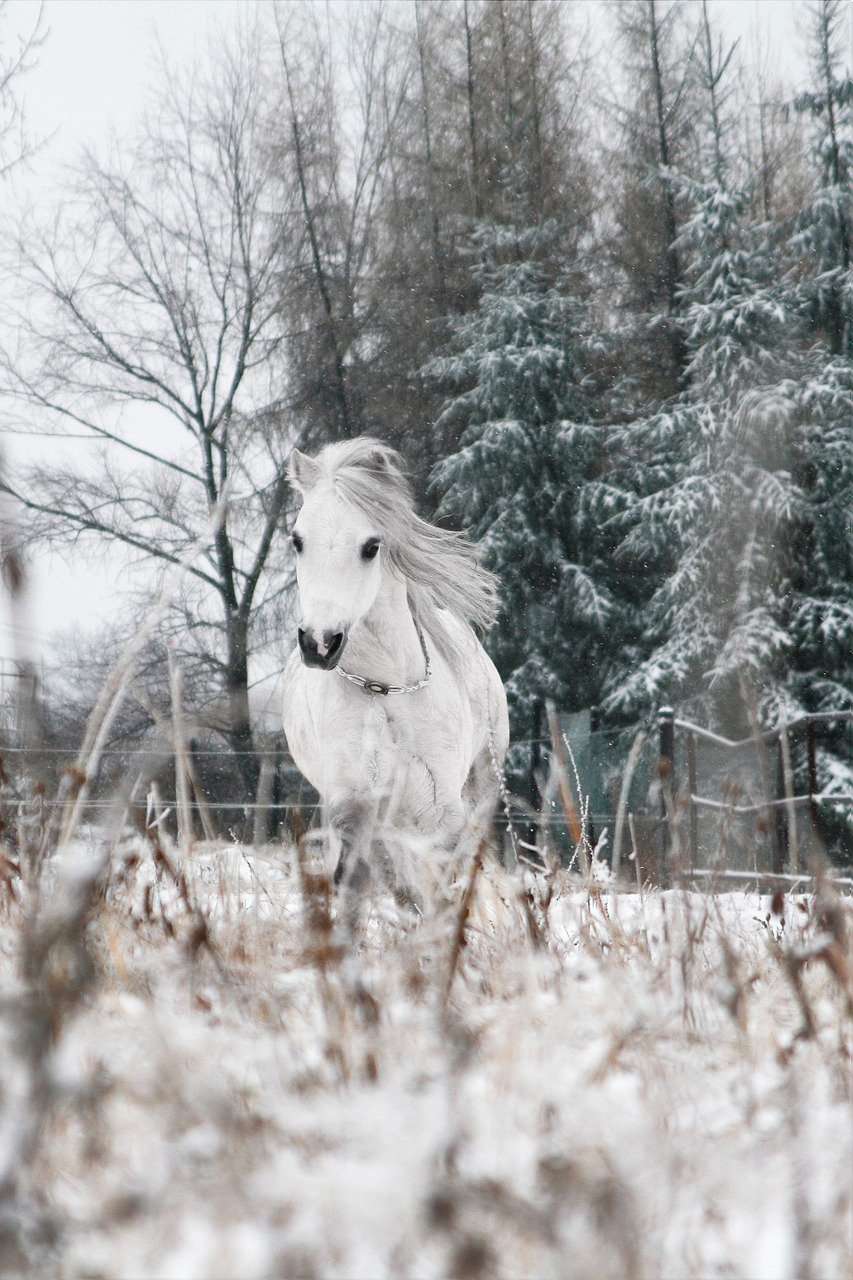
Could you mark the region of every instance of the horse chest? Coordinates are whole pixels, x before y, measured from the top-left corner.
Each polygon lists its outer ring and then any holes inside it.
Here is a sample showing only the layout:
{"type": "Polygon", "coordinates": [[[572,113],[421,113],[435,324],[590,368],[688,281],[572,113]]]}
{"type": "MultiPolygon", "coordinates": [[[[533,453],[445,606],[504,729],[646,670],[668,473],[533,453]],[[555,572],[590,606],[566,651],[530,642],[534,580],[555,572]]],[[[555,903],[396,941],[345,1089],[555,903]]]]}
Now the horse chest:
{"type": "Polygon", "coordinates": [[[417,717],[401,717],[385,699],[374,697],[364,715],[361,739],[364,752],[375,757],[393,756],[410,747],[418,739],[420,726],[417,717]]]}
{"type": "Polygon", "coordinates": [[[380,789],[401,784],[419,793],[425,788],[433,798],[436,792],[459,789],[467,769],[463,717],[437,717],[429,700],[423,699],[417,703],[376,696],[357,707],[355,724],[351,723],[348,738],[353,747],[351,766],[361,773],[365,785],[380,789]]]}

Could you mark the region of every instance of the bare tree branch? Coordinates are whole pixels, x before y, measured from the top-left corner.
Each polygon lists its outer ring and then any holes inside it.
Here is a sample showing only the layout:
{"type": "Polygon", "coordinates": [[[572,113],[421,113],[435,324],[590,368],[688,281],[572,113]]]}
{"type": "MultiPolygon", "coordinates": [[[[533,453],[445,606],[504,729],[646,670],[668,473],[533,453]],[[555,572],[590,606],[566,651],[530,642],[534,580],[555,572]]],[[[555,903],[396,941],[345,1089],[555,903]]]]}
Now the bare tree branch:
{"type": "MultiPolygon", "coordinates": [[[[0,40],[0,179],[8,176],[11,171],[28,160],[41,145],[27,135],[25,108],[18,95],[18,81],[34,66],[38,52],[47,36],[43,7],[40,5],[36,19],[27,35],[18,39],[10,50],[0,40]]],[[[0,23],[8,17],[8,0],[0,0],[0,23]]]]}
{"type": "Polygon", "coordinates": [[[257,31],[248,30],[234,49],[217,52],[207,79],[163,73],[166,89],[156,114],[144,121],[135,143],[104,161],[89,153],[65,206],[48,232],[28,224],[18,235],[15,297],[6,303],[20,334],[18,350],[0,358],[0,389],[17,403],[19,416],[61,436],[64,424],[80,426],[103,444],[97,472],[87,463],[43,462],[9,483],[7,489],[34,518],[29,535],[58,544],[88,537],[129,550],[153,567],[181,563],[188,547],[208,530],[208,547],[188,572],[199,590],[198,608],[205,593],[219,604],[219,664],[231,713],[228,737],[239,754],[249,752],[244,770],[247,788],[254,786],[248,704],[249,627],[288,491],[283,480],[283,429],[277,420],[278,444],[270,451],[270,401],[280,402],[284,329],[279,294],[283,244],[268,143],[269,131],[257,31]],[[242,493],[234,493],[232,474],[239,476],[242,493]]]}

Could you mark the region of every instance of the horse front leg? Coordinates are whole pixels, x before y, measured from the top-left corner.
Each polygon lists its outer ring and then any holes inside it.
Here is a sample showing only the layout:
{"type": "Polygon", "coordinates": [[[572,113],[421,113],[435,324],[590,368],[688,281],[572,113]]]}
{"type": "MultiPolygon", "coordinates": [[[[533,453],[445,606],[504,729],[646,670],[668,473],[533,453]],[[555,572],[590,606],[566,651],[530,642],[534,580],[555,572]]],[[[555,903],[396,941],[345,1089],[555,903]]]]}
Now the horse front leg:
{"type": "Polygon", "coordinates": [[[379,819],[387,814],[381,799],[378,795],[370,800],[349,797],[340,799],[326,806],[330,850],[334,867],[333,883],[342,890],[345,918],[352,931],[358,924],[361,906],[370,885],[392,891],[398,904],[422,914],[421,897],[415,885],[416,876],[407,874],[406,854],[413,839],[419,848],[423,836],[390,831],[387,825],[379,819]]]}
{"type": "Polygon", "coordinates": [[[369,851],[374,814],[371,806],[363,801],[351,798],[341,798],[327,805],[327,824],[334,864],[333,882],[337,886],[348,885],[355,881],[358,887],[366,885],[370,878],[369,851]]]}
{"type": "Polygon", "coordinates": [[[353,936],[358,930],[362,905],[366,892],[374,878],[374,858],[375,830],[377,818],[376,806],[362,799],[347,797],[332,801],[327,807],[327,821],[330,849],[334,865],[333,884],[341,889],[343,900],[343,916],[347,930],[353,936]]]}

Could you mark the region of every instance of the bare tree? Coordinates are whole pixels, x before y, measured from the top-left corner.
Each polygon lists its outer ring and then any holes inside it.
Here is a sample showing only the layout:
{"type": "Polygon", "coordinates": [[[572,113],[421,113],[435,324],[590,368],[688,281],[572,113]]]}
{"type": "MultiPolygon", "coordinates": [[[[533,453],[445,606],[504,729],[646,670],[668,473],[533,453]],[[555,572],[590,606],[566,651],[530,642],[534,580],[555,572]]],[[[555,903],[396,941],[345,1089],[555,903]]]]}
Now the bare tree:
{"type": "Polygon", "coordinates": [[[695,167],[696,65],[697,32],[693,28],[694,8],[660,0],[643,0],[614,9],[623,56],[624,83],[614,93],[613,110],[619,138],[615,167],[619,183],[614,195],[615,227],[611,243],[613,259],[622,282],[625,309],[635,321],[636,359],[646,393],[661,400],[681,389],[688,359],[679,320],[683,270],[676,242],[684,215],[668,177],[669,170],[695,167]]]}
{"type": "MultiPolygon", "coordinates": [[[[554,247],[554,273],[577,258],[580,247],[589,241],[595,200],[584,104],[588,95],[589,47],[565,3],[543,5],[487,0],[449,0],[442,5],[419,3],[409,8],[410,25],[402,31],[401,59],[408,45],[409,76],[381,192],[381,236],[373,296],[371,343],[376,374],[368,403],[379,421],[390,419],[418,476],[428,476],[436,461],[459,446],[448,421],[442,417],[439,388],[416,374],[449,344],[453,317],[475,310],[480,294],[472,232],[482,222],[528,227],[552,219],[561,234],[541,239],[554,247]]],[[[435,495],[420,490],[420,498],[435,502],[435,495]]]]}
{"type": "Polygon", "coordinates": [[[216,643],[202,646],[219,679],[228,711],[223,731],[240,760],[247,789],[256,779],[247,694],[250,627],[288,492],[282,457],[286,435],[279,420],[282,329],[277,287],[281,258],[281,229],[273,210],[256,36],[248,32],[235,52],[221,53],[207,78],[164,75],[164,96],[132,150],[116,147],[107,162],[88,155],[72,198],[47,232],[27,224],[17,244],[19,350],[2,356],[3,388],[18,404],[22,420],[54,436],[50,457],[4,487],[27,509],[31,537],[59,546],[88,541],[118,545],[149,567],[173,565],[219,510],[219,523],[205,556],[191,569],[184,611],[198,636],[216,634],[216,643]],[[79,438],[96,446],[95,458],[79,438]]]}
{"type": "Polygon", "coordinates": [[[773,12],[763,13],[764,23],[756,23],[751,44],[751,58],[741,58],[738,65],[741,145],[746,185],[751,181],[755,191],[755,215],[767,223],[774,222],[780,226],[793,221],[806,202],[809,185],[808,150],[802,120],[789,110],[788,91],[774,64],[769,32],[773,12]]]}
{"type": "MultiPolygon", "coordinates": [[[[43,11],[40,7],[35,21],[27,34],[8,41],[0,36],[0,178],[6,177],[12,170],[31,156],[37,145],[27,131],[24,105],[18,92],[19,81],[34,64],[38,52],[47,34],[43,19],[43,11]]],[[[9,18],[8,0],[0,0],[0,25],[9,18]]]]}
{"type": "Polygon", "coordinates": [[[365,384],[370,378],[371,277],[377,254],[379,219],[378,200],[409,73],[407,61],[396,56],[400,41],[382,6],[343,8],[344,25],[333,32],[321,22],[324,10],[313,4],[277,4],[274,8],[279,109],[271,141],[284,182],[282,216],[287,228],[286,267],[281,279],[281,302],[290,327],[289,366],[294,408],[300,415],[305,440],[350,437],[366,428],[365,384]]]}

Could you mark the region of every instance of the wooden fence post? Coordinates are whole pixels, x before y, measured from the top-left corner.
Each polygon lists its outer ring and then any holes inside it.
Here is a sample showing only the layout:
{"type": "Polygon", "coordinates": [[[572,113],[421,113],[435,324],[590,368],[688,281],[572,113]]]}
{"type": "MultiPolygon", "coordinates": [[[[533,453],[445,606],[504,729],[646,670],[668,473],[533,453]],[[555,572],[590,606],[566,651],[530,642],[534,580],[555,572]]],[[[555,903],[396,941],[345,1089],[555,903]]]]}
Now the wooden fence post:
{"type": "Polygon", "coordinates": [[[817,802],[815,798],[818,791],[818,784],[816,758],[816,745],[815,726],[812,720],[807,721],[807,741],[808,775],[810,810],[813,830],[816,834],[819,830],[819,815],[817,802]]]}
{"type": "Polygon", "coordinates": [[[265,844],[269,841],[271,815],[275,774],[275,759],[271,752],[265,749],[262,754],[255,800],[253,831],[253,845],[257,847],[265,844]]]}
{"type": "MultiPolygon", "coordinates": [[[[774,810],[775,818],[775,859],[772,868],[773,873],[781,874],[786,871],[788,862],[789,839],[786,809],[783,805],[777,803],[774,810]]],[[[781,737],[777,737],[776,744],[775,775],[775,789],[774,800],[778,802],[785,797],[785,778],[781,737]]]]}
{"type": "Polygon", "coordinates": [[[675,713],[673,708],[665,707],[660,709],[658,717],[659,737],[659,769],[663,826],[661,869],[662,884],[666,886],[669,882],[671,856],[675,837],[673,831],[675,796],[675,713]]]}
{"type": "Polygon", "coordinates": [[[191,852],[193,841],[193,827],[190,794],[189,754],[187,737],[185,732],[183,703],[184,691],[183,671],[171,642],[167,648],[172,708],[173,746],[175,769],[177,836],[177,846],[183,854],[191,852]]]}
{"type": "Polygon", "coordinates": [[[788,866],[786,869],[795,874],[800,871],[800,850],[794,784],[794,777],[788,725],[784,720],[778,728],[782,777],[783,781],[786,817],[787,853],[788,866]]]}
{"type": "Polygon", "coordinates": [[[689,732],[687,736],[688,771],[690,829],[690,870],[695,870],[698,859],[698,809],[693,797],[698,796],[698,786],[696,752],[696,739],[694,733],[689,732]]]}

